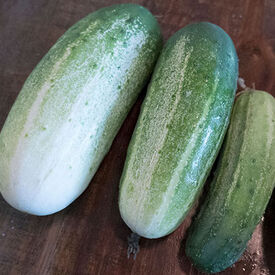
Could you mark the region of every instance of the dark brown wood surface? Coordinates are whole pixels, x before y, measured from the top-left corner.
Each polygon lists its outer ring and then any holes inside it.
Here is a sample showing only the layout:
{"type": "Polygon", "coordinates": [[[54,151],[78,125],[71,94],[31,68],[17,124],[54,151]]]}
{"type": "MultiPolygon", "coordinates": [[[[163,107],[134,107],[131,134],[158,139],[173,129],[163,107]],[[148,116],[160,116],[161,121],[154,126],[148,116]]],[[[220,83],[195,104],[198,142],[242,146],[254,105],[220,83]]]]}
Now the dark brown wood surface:
{"type": "MultiPolygon", "coordinates": [[[[120,217],[118,209],[118,187],[128,144],[134,127],[145,92],[144,90],[116,138],[109,153],[104,160],[87,190],[72,204],[66,209],[54,215],[43,217],[37,217],[21,213],[13,209],[0,197],[0,274],[166,274],[199,274],[184,255],[184,247],[186,231],[191,221],[191,217],[195,212],[195,207],[182,225],[170,236],[157,240],[141,240],[141,250],[136,260],[126,258],[127,237],[131,233],[120,217]]],[[[165,40],[186,24],[197,21],[209,21],[220,25],[233,39],[237,49],[240,61],[240,76],[244,78],[247,85],[275,94],[275,0],[231,0],[227,1],[217,0],[143,0],[133,2],[146,6],[158,18],[165,40]]],[[[108,5],[128,1],[96,0],[0,0],[0,130],[14,101],[27,77],[38,62],[61,35],[74,23],[89,13],[108,5]]],[[[246,251],[239,262],[222,274],[275,274],[275,241],[274,232],[275,202],[274,195],[263,221],[256,229],[246,251]]]]}

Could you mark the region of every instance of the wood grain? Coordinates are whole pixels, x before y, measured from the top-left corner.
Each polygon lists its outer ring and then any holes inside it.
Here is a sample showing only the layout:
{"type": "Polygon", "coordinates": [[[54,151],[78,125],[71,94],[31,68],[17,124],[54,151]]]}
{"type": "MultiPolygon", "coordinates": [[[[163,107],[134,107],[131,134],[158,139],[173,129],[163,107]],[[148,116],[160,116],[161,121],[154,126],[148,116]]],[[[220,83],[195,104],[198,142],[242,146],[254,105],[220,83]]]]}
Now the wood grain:
{"type": "MultiPolygon", "coordinates": [[[[80,198],[66,209],[54,215],[43,217],[37,217],[20,213],[9,206],[0,197],[0,274],[178,274],[199,274],[184,255],[185,233],[195,212],[196,206],[181,226],[170,236],[157,240],[141,240],[141,250],[136,260],[126,258],[127,237],[131,232],[120,218],[118,207],[118,187],[128,144],[138,116],[140,105],[144,97],[145,91],[143,91],[116,138],[109,153],[104,160],[90,185],[80,198]]],[[[240,61],[240,76],[244,78],[248,86],[255,85],[256,89],[267,90],[275,96],[275,0],[231,0],[227,1],[215,0],[167,0],[161,1],[155,0],[141,1],[116,1],[116,3],[133,2],[143,5],[156,15],[166,39],[176,31],[189,23],[197,21],[209,21],[220,25],[232,38],[237,48],[240,61]]],[[[104,6],[115,4],[110,0],[57,0],[11,0],[7,1],[1,0],[0,5],[0,65],[0,128],[1,128],[14,101],[27,77],[38,62],[61,35],[74,23],[89,13],[104,6]]],[[[274,261],[275,257],[274,226],[274,197],[270,202],[264,221],[256,229],[245,253],[241,260],[222,274],[275,274],[274,261]]]]}

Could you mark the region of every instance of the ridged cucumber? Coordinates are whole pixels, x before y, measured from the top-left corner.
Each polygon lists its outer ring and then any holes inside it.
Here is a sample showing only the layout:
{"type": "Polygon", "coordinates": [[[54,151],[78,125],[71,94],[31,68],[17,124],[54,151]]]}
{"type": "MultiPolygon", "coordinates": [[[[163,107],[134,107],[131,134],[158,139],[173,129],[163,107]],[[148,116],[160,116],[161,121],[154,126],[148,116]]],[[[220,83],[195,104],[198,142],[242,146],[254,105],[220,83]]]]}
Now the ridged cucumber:
{"type": "Polygon", "coordinates": [[[141,6],[130,4],[121,4],[101,9],[89,15],[74,25],[58,40],[33,71],[26,81],[6,121],[0,136],[0,176],[1,192],[6,201],[19,210],[38,215],[47,215],[63,209],[80,195],[86,188],[104,156],[108,151],[114,138],[127,114],[152,71],[162,45],[160,30],[157,22],[150,12],[141,6]]]}
{"type": "Polygon", "coordinates": [[[158,238],[166,235],[175,230],[182,221],[191,207],[199,192],[215,159],[227,128],[235,93],[238,71],[237,55],[231,39],[223,30],[214,24],[203,22],[186,26],[171,37],[166,44],[157,63],[135,130],[128,149],[127,156],[120,185],[119,202],[120,213],[126,224],[136,233],[147,238],[158,238]]]}
{"type": "Polygon", "coordinates": [[[272,192],[275,182],[275,100],[270,94],[260,91],[249,90],[242,93],[238,96],[234,106],[230,126],[222,150],[220,158],[213,182],[211,183],[210,190],[196,220],[192,225],[186,242],[186,253],[191,259],[197,268],[205,272],[218,272],[232,265],[242,254],[255,228],[263,214],[272,192]]]}

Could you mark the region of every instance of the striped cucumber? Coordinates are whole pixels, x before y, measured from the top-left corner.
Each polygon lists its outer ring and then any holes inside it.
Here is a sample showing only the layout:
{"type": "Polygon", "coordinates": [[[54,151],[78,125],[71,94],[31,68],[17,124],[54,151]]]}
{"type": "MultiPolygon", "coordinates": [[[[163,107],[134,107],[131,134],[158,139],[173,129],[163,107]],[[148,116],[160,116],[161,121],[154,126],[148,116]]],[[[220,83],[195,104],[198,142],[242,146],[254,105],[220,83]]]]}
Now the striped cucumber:
{"type": "Polygon", "coordinates": [[[186,252],[197,268],[205,272],[218,272],[232,265],[242,254],[255,228],[263,214],[274,187],[275,169],[275,100],[270,94],[260,91],[250,90],[241,93],[237,98],[234,106],[230,126],[222,150],[216,173],[209,192],[196,220],[192,225],[186,244],[186,252]]]}
{"type": "Polygon", "coordinates": [[[167,235],[177,228],[188,212],[201,189],[219,149],[227,128],[236,88],[238,69],[237,55],[231,39],[222,29],[215,25],[204,22],[190,25],[180,30],[169,39],[161,54],[156,67],[132,138],[129,146],[126,160],[120,184],[119,205],[121,215],[126,224],[137,234],[147,238],[157,238],[167,235]]]}
{"type": "Polygon", "coordinates": [[[58,40],[33,71],[26,81],[17,99],[10,112],[0,135],[0,190],[5,200],[19,210],[38,215],[47,215],[61,210],[73,201],[85,190],[103,158],[108,151],[114,138],[127,114],[150,75],[161,48],[161,36],[159,27],[155,19],[149,11],[140,6],[132,4],[121,4],[101,9],[89,15],[74,25],[58,40]]]}

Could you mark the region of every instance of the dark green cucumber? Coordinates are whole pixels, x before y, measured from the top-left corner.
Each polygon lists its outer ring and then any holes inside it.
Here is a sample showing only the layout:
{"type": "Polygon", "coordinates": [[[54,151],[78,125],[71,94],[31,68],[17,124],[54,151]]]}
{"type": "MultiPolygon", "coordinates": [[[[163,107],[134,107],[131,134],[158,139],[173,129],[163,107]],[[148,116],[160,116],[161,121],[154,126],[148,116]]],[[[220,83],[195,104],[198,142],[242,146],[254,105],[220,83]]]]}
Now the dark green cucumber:
{"type": "Polygon", "coordinates": [[[275,174],[275,100],[271,95],[265,92],[250,90],[242,93],[238,96],[234,106],[230,126],[223,147],[215,176],[206,199],[195,221],[192,225],[186,242],[186,253],[198,269],[210,273],[222,271],[236,262],[245,249],[246,245],[262,216],[273,191],[275,174]]]}
{"type": "Polygon", "coordinates": [[[218,151],[228,124],[235,93],[238,70],[236,51],[230,37],[218,26],[208,23],[198,23],[187,26],[179,31],[169,39],[164,48],[159,59],[130,144],[120,186],[119,204],[121,216],[132,231],[144,237],[151,238],[157,238],[167,235],[177,228],[188,212],[201,189],[218,151]]]}

